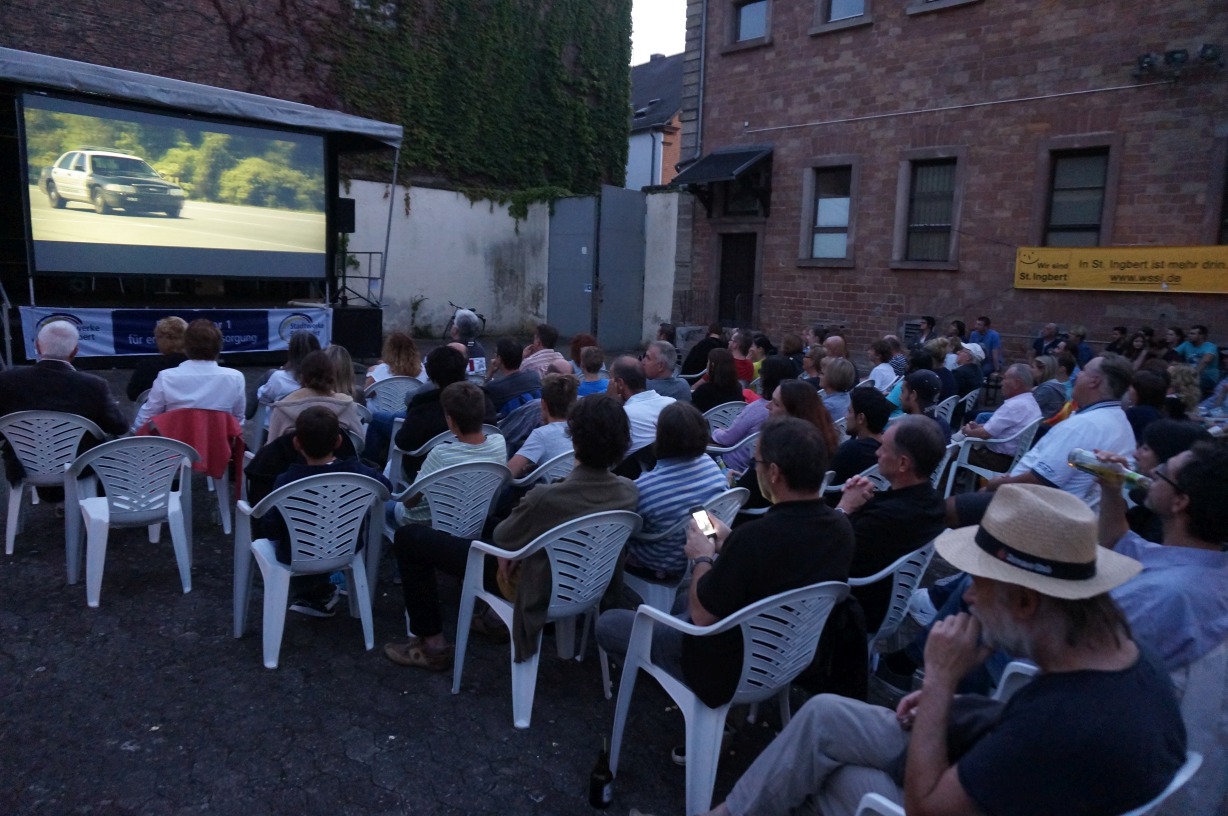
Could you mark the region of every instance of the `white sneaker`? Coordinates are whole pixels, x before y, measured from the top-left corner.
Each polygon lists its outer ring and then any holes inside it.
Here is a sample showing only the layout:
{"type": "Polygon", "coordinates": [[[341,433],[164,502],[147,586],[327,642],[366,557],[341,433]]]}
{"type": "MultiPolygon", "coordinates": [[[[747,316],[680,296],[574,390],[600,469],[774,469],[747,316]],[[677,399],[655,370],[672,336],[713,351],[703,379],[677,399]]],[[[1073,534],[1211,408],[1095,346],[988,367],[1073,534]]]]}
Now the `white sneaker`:
{"type": "Polygon", "coordinates": [[[927,589],[920,589],[914,591],[909,601],[907,612],[910,617],[923,627],[929,625],[936,618],[937,610],[931,600],[927,589]]]}

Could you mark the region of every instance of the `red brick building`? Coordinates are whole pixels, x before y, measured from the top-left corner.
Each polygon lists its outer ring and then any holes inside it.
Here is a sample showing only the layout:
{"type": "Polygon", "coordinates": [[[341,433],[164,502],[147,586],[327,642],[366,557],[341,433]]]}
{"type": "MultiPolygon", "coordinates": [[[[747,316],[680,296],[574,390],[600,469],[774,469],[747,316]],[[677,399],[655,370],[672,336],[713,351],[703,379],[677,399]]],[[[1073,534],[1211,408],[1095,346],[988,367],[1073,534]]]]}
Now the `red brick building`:
{"type": "Polygon", "coordinates": [[[1045,321],[1087,324],[1095,341],[1104,341],[1111,326],[1208,323],[1215,341],[1228,340],[1228,295],[1212,294],[1028,290],[1014,288],[1015,251],[1022,246],[1190,246],[1228,243],[1225,185],[1228,144],[1228,71],[1221,67],[1228,44],[1228,6],[1192,0],[1167,3],[983,0],[689,0],[681,179],[699,179],[690,218],[682,217],[675,317],[686,322],[722,321],[761,327],[775,336],[818,320],[847,324],[857,353],[870,338],[926,313],[970,323],[978,314],[990,314],[1013,355],[1045,321]]]}

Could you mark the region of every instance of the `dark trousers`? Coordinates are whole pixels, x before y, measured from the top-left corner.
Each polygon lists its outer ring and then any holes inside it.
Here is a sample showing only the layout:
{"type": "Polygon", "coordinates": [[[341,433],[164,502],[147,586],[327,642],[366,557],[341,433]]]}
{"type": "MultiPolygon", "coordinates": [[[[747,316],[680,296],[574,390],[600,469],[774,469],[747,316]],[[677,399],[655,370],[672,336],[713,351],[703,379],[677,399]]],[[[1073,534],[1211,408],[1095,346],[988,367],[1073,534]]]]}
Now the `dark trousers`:
{"type": "MultiPolygon", "coordinates": [[[[425,524],[410,524],[399,529],[394,537],[394,552],[400,571],[405,606],[413,633],[419,637],[431,637],[442,633],[442,620],[436,576],[439,571],[462,580],[465,572],[471,541],[436,530],[425,524]]],[[[484,561],[483,585],[489,592],[500,593],[496,581],[497,561],[488,556],[484,561]]]]}

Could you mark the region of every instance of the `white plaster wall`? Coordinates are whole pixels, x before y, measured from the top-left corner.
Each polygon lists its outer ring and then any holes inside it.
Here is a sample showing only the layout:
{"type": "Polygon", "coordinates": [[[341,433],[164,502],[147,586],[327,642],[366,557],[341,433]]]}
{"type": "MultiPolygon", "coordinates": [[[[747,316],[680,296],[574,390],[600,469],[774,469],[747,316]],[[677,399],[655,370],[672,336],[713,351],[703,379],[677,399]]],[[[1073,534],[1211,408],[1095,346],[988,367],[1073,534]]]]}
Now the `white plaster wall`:
{"type": "Polygon", "coordinates": [[[646,197],[644,309],[643,320],[643,335],[646,342],[655,339],[659,323],[671,321],[677,245],[677,221],[680,193],[649,193],[646,197]]]}
{"type": "Polygon", "coordinates": [[[626,189],[639,190],[646,186],[658,184],[661,161],[661,143],[659,138],[654,139],[654,133],[644,132],[630,136],[625,185],[626,189]],[[657,173],[653,172],[656,167],[657,173]]]}
{"type": "Polygon", "coordinates": [[[410,328],[411,299],[426,296],[415,320],[418,326],[429,326],[432,334],[437,337],[452,313],[449,301],[475,309],[487,318],[486,336],[508,333],[523,335],[544,319],[546,304],[548,229],[548,206],[532,205],[527,219],[518,224],[508,215],[506,207],[487,202],[472,203],[458,192],[409,187],[409,208],[406,212],[406,187],[357,181],[342,189],[342,195],[356,199],[356,231],[349,239],[350,252],[383,251],[391,195],[392,215],[384,293],[384,330],[410,328]]]}

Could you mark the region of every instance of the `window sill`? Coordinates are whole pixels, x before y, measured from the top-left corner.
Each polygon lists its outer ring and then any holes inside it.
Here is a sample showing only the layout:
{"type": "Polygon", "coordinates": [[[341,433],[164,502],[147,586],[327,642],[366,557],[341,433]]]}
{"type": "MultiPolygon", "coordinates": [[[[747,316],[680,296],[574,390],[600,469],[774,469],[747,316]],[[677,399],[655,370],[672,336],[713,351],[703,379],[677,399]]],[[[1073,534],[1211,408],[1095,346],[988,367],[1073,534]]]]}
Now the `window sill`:
{"type": "Polygon", "coordinates": [[[924,0],[913,0],[905,9],[906,15],[913,15],[922,14],[934,11],[981,2],[981,0],[928,0],[928,3],[924,0]]]}
{"type": "Polygon", "coordinates": [[[856,267],[854,258],[799,258],[796,263],[797,267],[814,268],[824,268],[847,269],[856,267]]]}
{"type": "Polygon", "coordinates": [[[892,260],[889,264],[889,268],[895,270],[936,271],[959,271],[959,266],[958,262],[945,261],[922,261],[900,260],[892,260]]]}
{"type": "Polygon", "coordinates": [[[770,46],[772,43],[772,36],[768,36],[730,43],[722,47],[720,51],[721,54],[727,54],[750,50],[770,46]]]}
{"type": "Polygon", "coordinates": [[[818,24],[809,29],[808,35],[812,37],[871,25],[873,21],[872,15],[860,15],[846,19],[818,24]]]}

